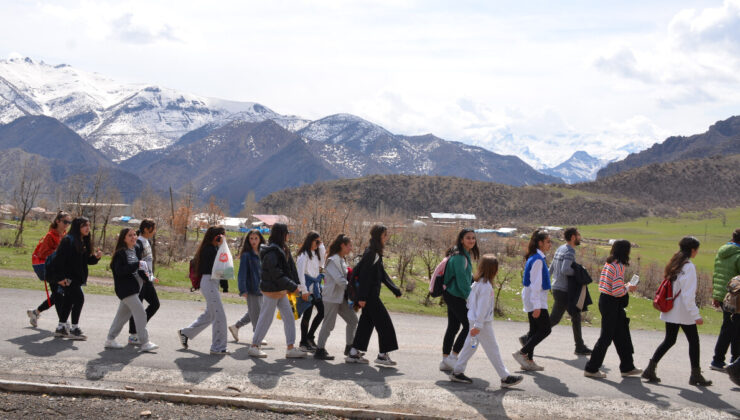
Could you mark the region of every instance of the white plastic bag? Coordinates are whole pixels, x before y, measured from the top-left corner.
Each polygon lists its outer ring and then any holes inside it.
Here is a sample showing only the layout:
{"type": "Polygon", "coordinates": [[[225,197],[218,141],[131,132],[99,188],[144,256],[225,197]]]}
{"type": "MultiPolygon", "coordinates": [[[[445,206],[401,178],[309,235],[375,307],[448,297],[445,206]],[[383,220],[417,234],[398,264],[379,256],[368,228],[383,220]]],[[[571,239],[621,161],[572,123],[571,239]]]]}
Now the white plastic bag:
{"type": "Polygon", "coordinates": [[[234,278],[234,269],[233,258],[225,239],[225,237],[218,250],[216,258],[213,265],[211,277],[214,280],[229,280],[234,278]]]}

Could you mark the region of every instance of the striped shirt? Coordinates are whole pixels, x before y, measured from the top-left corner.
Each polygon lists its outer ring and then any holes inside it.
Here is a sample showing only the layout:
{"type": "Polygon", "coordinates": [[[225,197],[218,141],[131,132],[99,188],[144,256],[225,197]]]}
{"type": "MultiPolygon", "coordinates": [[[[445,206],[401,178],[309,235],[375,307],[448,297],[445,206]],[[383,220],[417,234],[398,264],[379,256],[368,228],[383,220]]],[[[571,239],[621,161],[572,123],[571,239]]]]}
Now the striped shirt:
{"type": "Polygon", "coordinates": [[[624,281],[624,275],[625,269],[623,264],[616,262],[612,263],[606,263],[601,273],[599,281],[599,292],[615,297],[621,297],[627,294],[627,292],[624,281]]]}

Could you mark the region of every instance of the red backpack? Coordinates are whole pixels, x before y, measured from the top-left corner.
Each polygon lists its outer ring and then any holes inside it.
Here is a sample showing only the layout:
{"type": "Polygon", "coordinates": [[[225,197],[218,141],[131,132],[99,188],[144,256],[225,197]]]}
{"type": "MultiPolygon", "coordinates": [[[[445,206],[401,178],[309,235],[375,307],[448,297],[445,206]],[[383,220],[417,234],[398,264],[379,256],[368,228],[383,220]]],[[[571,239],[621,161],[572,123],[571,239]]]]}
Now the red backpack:
{"type": "Polygon", "coordinates": [[[662,312],[668,312],[672,310],[675,298],[676,298],[680,295],[681,291],[679,290],[675,297],[673,293],[672,281],[666,277],[660,284],[658,289],[655,294],[655,299],[654,297],[653,304],[654,308],[662,312]]]}
{"type": "Polygon", "coordinates": [[[191,258],[189,265],[189,277],[191,281],[191,292],[200,289],[200,285],[202,276],[198,274],[195,268],[195,260],[191,258]]]}

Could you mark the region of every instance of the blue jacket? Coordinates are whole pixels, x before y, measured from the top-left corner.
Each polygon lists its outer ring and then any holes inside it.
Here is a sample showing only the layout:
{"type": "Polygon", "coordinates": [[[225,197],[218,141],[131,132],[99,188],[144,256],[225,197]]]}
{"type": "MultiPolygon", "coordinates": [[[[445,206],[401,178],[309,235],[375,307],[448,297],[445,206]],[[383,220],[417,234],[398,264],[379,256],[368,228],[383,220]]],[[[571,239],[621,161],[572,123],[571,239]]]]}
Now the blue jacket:
{"type": "Polygon", "coordinates": [[[542,260],[542,290],[551,290],[550,280],[550,276],[549,272],[548,267],[545,260],[539,253],[535,253],[534,255],[530,256],[526,262],[525,267],[523,279],[523,286],[529,287],[531,283],[530,278],[530,274],[532,266],[536,260],[542,260]]]}
{"type": "Polygon", "coordinates": [[[262,295],[260,290],[261,272],[261,262],[260,258],[257,254],[250,250],[240,256],[240,262],[237,279],[240,295],[245,293],[249,294],[262,295]]]}

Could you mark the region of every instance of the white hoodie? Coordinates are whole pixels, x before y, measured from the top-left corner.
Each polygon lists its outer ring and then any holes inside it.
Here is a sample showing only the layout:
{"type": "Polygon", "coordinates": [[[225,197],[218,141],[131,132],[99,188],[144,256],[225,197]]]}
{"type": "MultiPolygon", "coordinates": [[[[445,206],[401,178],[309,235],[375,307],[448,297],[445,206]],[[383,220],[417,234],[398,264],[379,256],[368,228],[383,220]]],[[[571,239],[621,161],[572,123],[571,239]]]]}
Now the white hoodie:
{"type": "Polygon", "coordinates": [[[490,281],[483,281],[482,279],[473,283],[467,302],[468,312],[467,316],[470,322],[471,328],[481,329],[484,323],[493,321],[493,316],[495,300],[494,291],[490,281]]]}

